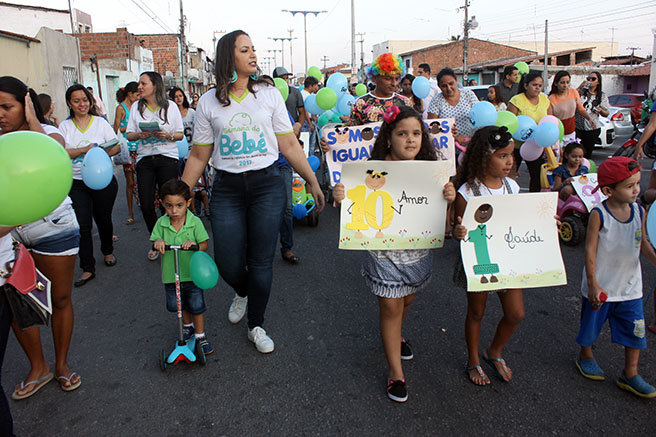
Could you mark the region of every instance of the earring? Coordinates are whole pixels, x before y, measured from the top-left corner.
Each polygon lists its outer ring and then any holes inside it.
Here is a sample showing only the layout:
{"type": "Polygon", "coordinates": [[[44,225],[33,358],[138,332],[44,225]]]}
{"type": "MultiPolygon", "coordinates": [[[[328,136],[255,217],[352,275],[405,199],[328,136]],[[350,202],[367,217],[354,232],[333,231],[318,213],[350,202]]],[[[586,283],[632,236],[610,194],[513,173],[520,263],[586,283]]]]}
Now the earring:
{"type": "Polygon", "coordinates": [[[233,71],[232,77],[231,77],[230,81],[231,83],[235,83],[238,79],[238,75],[237,75],[236,71],[233,71]]]}
{"type": "Polygon", "coordinates": [[[258,74],[256,73],[258,72],[251,74],[250,77],[253,81],[257,81],[259,78],[258,74]]]}

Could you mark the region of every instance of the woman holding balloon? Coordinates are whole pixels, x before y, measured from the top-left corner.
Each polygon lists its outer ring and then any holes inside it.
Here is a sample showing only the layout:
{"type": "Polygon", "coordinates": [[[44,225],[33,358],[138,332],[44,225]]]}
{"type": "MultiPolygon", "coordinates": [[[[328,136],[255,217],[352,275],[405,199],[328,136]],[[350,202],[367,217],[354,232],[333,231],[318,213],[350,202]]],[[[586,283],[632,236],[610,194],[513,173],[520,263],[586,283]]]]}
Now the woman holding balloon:
{"type": "MultiPolygon", "coordinates": [[[[11,235],[29,249],[37,267],[51,282],[52,311],[51,324],[55,350],[55,373],[63,390],[69,391],[78,387],[81,382],[80,376],[69,368],[67,357],[72,335],[74,322],[71,296],[75,264],[79,243],[79,228],[70,198],[66,196],[63,202],[53,211],[42,219],[16,227],[11,235]]],[[[64,147],[64,138],[58,129],[48,124],[42,113],[36,93],[18,79],[8,76],[0,77],[0,136],[11,132],[32,131],[48,135],[64,147]]],[[[53,380],[53,375],[43,353],[40,336],[40,329],[36,326],[21,332],[14,324],[14,332],[18,341],[29,359],[31,368],[24,381],[17,385],[12,395],[13,400],[24,399],[33,395],[44,385],[53,380]]],[[[51,180],[54,185],[57,181],[57,175],[53,175],[51,180]]],[[[61,190],[68,191],[69,182],[61,190]]]]}
{"type": "MultiPolygon", "coordinates": [[[[536,126],[545,115],[552,115],[552,107],[548,97],[542,92],[543,82],[541,73],[536,71],[530,71],[522,76],[517,95],[513,96],[508,104],[508,110],[517,116],[525,115],[534,120],[536,126]]],[[[541,166],[543,161],[541,152],[535,160],[526,160],[530,178],[529,187],[530,192],[540,192],[540,176],[541,166]]],[[[523,158],[519,151],[524,141],[528,141],[535,127],[525,130],[528,136],[517,138],[517,132],[513,135],[516,140],[514,153],[515,163],[515,170],[519,172],[519,167],[523,158]]]]}
{"type": "MultiPolygon", "coordinates": [[[[160,74],[155,72],[145,72],[141,74],[138,87],[140,100],[134,103],[131,109],[127,129],[127,140],[132,141],[139,141],[138,153],[136,166],[140,204],[149,233],[151,234],[157,220],[157,215],[155,209],[155,189],[169,180],[178,178],[179,174],[178,160],[179,156],[177,142],[184,138],[184,127],[181,115],[176,104],[167,98],[163,80],[160,74]]],[[[148,259],[154,262],[159,256],[159,252],[151,249],[148,253],[148,259]]],[[[195,186],[198,178],[189,184],[195,186]]]]}
{"type": "Polygon", "coordinates": [[[228,313],[229,322],[237,324],[247,312],[248,324],[248,338],[260,353],[271,353],[274,349],[274,343],[262,326],[272,284],[272,264],[286,196],[283,179],[276,162],[279,150],[306,182],[306,188],[314,197],[318,211],[324,208],[324,195],[295,135],[281,93],[259,79],[256,53],[250,37],[244,31],[236,30],[223,36],[217,43],[216,88],[201,96],[197,107],[193,144],[182,178],[189,186],[194,186],[209,161],[216,170],[210,203],[212,228],[214,237],[214,254],[220,274],[236,293],[228,313]]]}
{"type": "Polygon", "coordinates": [[[70,194],[77,219],[80,226],[80,263],[83,273],[73,284],[77,287],[83,286],[95,277],[95,259],[93,253],[92,229],[94,220],[98,229],[104,262],[108,266],[115,266],[117,261],[113,253],[113,234],[112,211],[119,186],[113,174],[113,165],[109,157],[118,153],[120,149],[118,143],[105,151],[101,149],[93,149],[117,139],[116,133],[106,120],[97,114],[93,105],[93,97],[83,85],[77,84],[67,89],[65,97],[71,116],[59,125],[64,137],[67,151],[73,163],[73,184],[70,194]]]}

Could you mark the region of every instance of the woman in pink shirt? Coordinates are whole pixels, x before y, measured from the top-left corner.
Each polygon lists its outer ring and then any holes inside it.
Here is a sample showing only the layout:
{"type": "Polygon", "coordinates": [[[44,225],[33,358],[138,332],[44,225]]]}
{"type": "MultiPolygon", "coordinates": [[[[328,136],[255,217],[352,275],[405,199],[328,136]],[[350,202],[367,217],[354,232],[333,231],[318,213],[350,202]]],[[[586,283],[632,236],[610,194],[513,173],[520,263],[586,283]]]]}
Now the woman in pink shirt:
{"type": "Polygon", "coordinates": [[[571,78],[569,73],[563,70],[556,73],[552,85],[549,95],[549,99],[553,108],[553,115],[562,121],[564,129],[564,134],[563,141],[566,143],[575,138],[575,131],[576,125],[575,120],[575,116],[577,112],[584,118],[594,127],[596,127],[595,121],[589,116],[582,103],[579,93],[574,89],[570,88],[570,82],[571,78]]]}

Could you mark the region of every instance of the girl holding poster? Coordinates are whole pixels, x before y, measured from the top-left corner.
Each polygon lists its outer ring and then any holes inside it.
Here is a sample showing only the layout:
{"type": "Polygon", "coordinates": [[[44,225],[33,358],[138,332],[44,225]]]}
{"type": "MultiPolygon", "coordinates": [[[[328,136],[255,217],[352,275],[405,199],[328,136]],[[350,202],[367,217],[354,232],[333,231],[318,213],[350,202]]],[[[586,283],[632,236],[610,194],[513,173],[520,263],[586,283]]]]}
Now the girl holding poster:
{"type": "MultiPolygon", "coordinates": [[[[467,240],[475,244],[478,263],[473,270],[479,269],[482,276],[481,281],[498,281],[494,274],[498,272],[496,265],[490,263],[487,247],[485,223],[493,213],[491,206],[482,212],[480,207],[475,216],[480,224],[477,229],[470,232],[460,223],[470,196],[486,196],[516,194],[520,191],[518,184],[508,176],[513,166],[513,153],[514,145],[510,134],[505,127],[491,127],[482,128],[476,131],[467,148],[461,165],[456,176],[455,183],[459,187],[455,203],[455,211],[458,223],[454,231],[454,238],[458,240],[467,240]]],[[[508,289],[497,293],[501,302],[504,314],[498,325],[493,341],[482,356],[501,381],[509,382],[512,378],[512,373],[501,356],[503,348],[524,316],[522,289],[508,289]]],[[[480,365],[479,352],[479,343],[481,324],[488,296],[487,292],[467,292],[467,312],[465,324],[465,335],[469,356],[466,371],[471,382],[477,385],[486,385],[491,382],[480,365]]]]}
{"type": "MultiPolygon", "coordinates": [[[[381,335],[389,367],[389,376],[387,386],[387,394],[390,399],[397,402],[405,402],[408,397],[401,360],[412,360],[413,354],[408,343],[402,336],[402,324],[417,291],[428,284],[432,273],[432,253],[427,248],[417,250],[372,250],[365,252],[366,256],[361,271],[369,288],[378,298],[381,335]]],[[[386,110],[380,130],[371,154],[371,160],[401,161],[406,160],[420,160],[433,161],[437,160],[436,152],[430,141],[427,129],[419,113],[407,106],[400,107],[392,106],[386,110]]],[[[443,195],[450,204],[455,198],[455,189],[453,183],[449,182],[444,186],[443,195]]],[[[336,183],[333,196],[338,203],[344,200],[346,192],[342,183],[336,183]]]]}

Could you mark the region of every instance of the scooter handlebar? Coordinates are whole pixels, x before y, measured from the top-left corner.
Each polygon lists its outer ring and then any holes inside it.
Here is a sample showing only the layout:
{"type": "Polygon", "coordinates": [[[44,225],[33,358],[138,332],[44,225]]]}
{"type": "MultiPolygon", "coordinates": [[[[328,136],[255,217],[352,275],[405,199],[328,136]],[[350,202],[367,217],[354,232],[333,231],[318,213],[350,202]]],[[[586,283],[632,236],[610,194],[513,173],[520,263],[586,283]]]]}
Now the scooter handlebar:
{"type": "MultiPolygon", "coordinates": [[[[164,250],[165,248],[165,251],[169,250],[173,250],[175,249],[180,250],[197,251],[199,250],[199,246],[197,244],[193,244],[189,249],[183,249],[181,245],[165,245],[164,250]]],[[[155,250],[154,245],[153,245],[151,250],[155,250]]]]}

